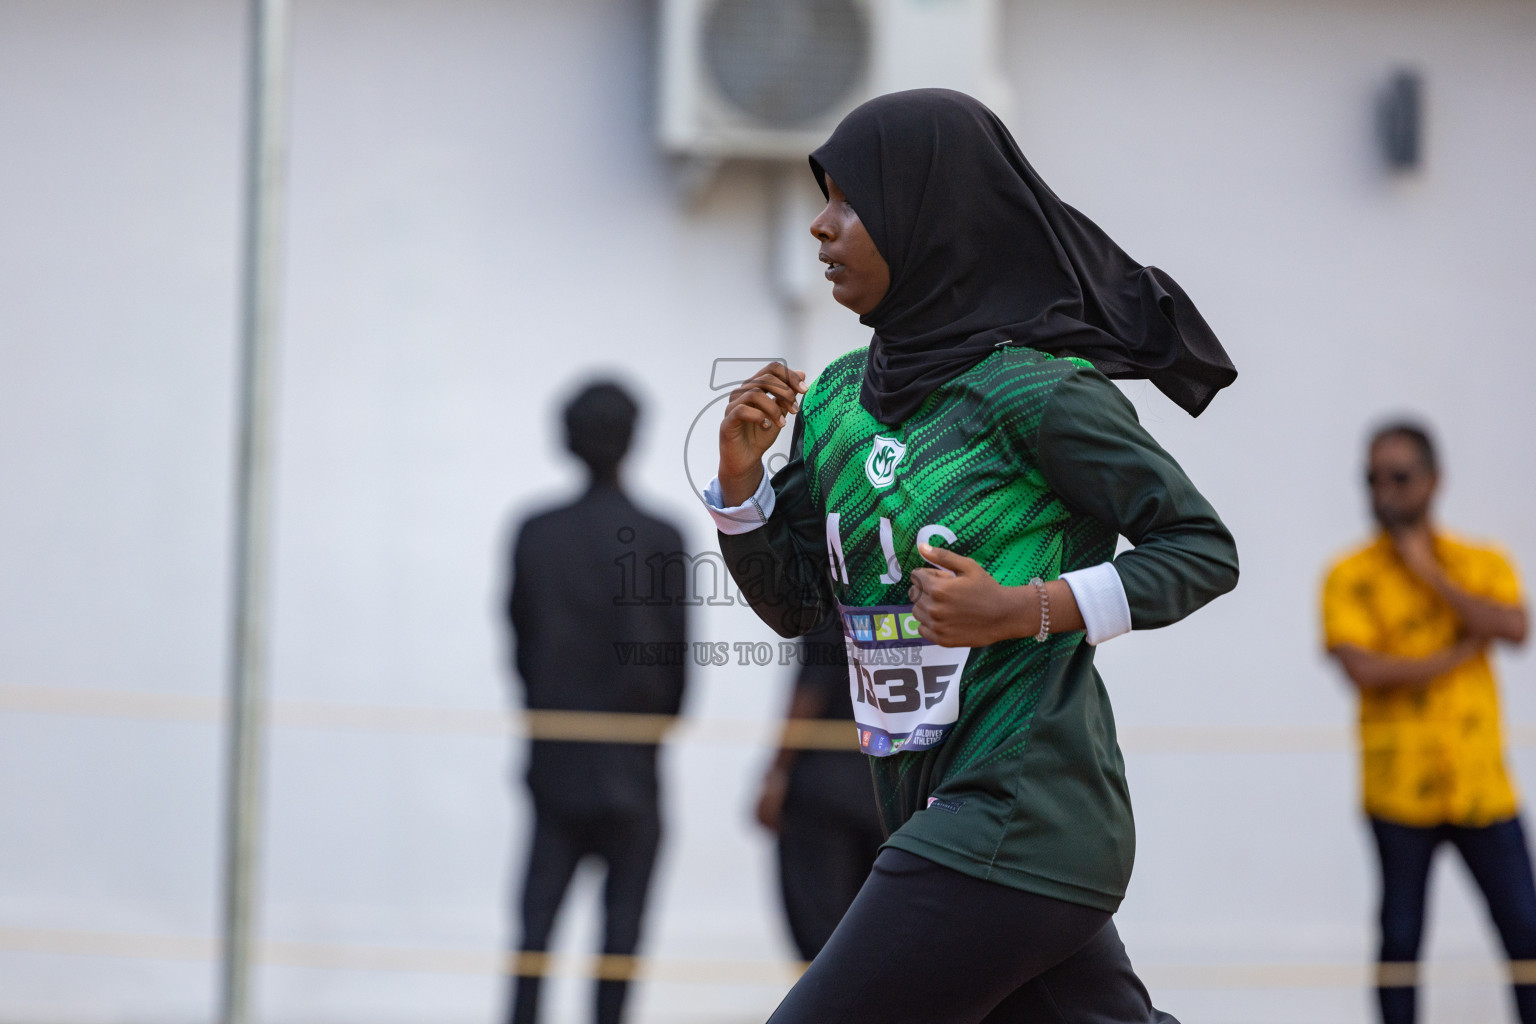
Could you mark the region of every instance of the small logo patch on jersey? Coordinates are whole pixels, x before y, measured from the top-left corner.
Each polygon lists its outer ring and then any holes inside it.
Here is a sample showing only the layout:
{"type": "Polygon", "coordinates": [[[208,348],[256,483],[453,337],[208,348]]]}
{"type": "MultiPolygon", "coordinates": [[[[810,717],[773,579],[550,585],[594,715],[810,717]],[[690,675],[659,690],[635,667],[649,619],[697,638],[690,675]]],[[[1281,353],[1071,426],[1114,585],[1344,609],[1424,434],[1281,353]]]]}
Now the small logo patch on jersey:
{"type": "Polygon", "coordinates": [[[881,490],[893,483],[896,469],[906,451],[907,446],[893,438],[877,434],[866,462],[866,474],[874,487],[881,490]]]}
{"type": "Polygon", "coordinates": [[[957,814],[967,801],[963,800],[954,801],[934,797],[930,797],[927,802],[927,808],[942,810],[952,814],[957,814]]]}

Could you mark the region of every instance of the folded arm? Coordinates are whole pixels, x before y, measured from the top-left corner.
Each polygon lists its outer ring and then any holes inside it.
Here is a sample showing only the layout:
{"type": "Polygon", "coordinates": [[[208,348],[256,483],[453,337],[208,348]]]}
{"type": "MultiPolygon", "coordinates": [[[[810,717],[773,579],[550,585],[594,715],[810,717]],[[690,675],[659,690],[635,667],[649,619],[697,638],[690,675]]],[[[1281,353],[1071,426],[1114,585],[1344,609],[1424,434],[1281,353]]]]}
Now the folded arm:
{"type": "Polygon", "coordinates": [[[1423,687],[1435,678],[1452,670],[1478,654],[1487,641],[1476,637],[1467,637],[1451,647],[1424,658],[1395,657],[1372,652],[1353,644],[1337,644],[1329,649],[1329,654],[1337,659],[1352,683],[1362,691],[1399,687],[1414,688],[1423,687]]]}
{"type": "MultiPolygon", "coordinates": [[[[1428,523],[1390,531],[1391,540],[1398,556],[1412,573],[1434,590],[1451,606],[1466,633],[1487,640],[1505,640],[1518,645],[1524,643],[1527,633],[1527,617],[1525,607],[1517,601],[1506,602],[1487,596],[1472,593],[1451,580],[1437,560],[1433,536],[1428,523]]],[[[1512,580],[1510,590],[1515,590],[1512,580]]]]}
{"type": "Polygon", "coordinates": [[[1528,630],[1527,610],[1520,604],[1509,604],[1479,597],[1460,589],[1438,570],[1428,581],[1451,606],[1469,634],[1485,640],[1492,639],[1504,640],[1520,646],[1525,642],[1528,630]]]}

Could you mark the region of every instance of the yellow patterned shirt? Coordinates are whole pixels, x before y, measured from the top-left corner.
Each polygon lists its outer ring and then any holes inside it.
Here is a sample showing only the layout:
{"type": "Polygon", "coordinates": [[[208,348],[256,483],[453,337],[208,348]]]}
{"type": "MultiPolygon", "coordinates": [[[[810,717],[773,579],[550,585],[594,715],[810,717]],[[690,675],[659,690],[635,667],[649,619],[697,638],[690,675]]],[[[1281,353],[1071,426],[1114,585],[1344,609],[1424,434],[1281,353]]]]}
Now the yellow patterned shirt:
{"type": "MultiPolygon", "coordinates": [[[[1486,652],[1419,687],[1384,688],[1359,694],[1363,802],[1367,814],[1400,824],[1425,827],[1446,823],[1479,827],[1514,816],[1518,800],[1505,768],[1497,685],[1486,652]]],[[[1455,645],[1461,633],[1460,621],[1442,597],[1405,568],[1386,535],[1335,563],[1326,578],[1322,605],[1326,646],[1351,645],[1386,657],[1423,658],[1455,645]]],[[[1439,533],[1434,542],[1435,555],[1450,583],[1476,597],[1511,604],[1521,600],[1515,568],[1501,552],[1439,533]]]]}

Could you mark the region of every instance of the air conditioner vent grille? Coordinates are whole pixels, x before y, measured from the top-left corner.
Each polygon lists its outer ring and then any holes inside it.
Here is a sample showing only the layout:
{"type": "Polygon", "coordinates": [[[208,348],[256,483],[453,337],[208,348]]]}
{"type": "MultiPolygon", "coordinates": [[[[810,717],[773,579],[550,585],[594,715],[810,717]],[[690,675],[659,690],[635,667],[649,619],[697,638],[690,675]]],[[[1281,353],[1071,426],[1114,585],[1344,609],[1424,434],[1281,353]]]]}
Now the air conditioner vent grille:
{"type": "Polygon", "coordinates": [[[864,11],[856,0],[718,0],[705,16],[702,41],[704,61],[715,86],[730,104],[769,127],[789,128],[815,121],[837,107],[839,101],[864,78],[869,57],[870,31],[864,11]]]}

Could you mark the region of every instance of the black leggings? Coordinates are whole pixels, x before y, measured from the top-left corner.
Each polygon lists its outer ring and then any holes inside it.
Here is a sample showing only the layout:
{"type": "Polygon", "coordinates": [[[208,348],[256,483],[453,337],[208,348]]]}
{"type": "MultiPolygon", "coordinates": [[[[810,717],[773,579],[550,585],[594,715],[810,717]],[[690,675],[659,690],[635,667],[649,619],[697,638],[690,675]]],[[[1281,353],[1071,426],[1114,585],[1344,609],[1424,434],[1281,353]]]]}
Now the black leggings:
{"type": "Polygon", "coordinates": [[[1153,1009],[1146,990],[1134,973],[1108,913],[975,879],[899,849],[882,850],[870,876],[830,940],[770,1019],[770,1024],[1138,1024],[1178,1024],[1172,1017],[1153,1009]]]}

